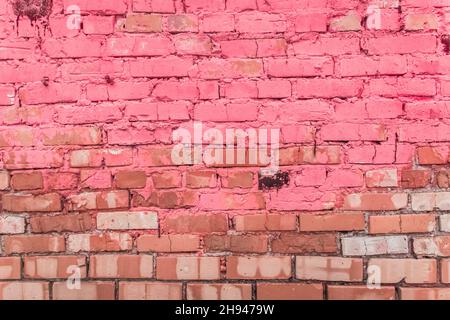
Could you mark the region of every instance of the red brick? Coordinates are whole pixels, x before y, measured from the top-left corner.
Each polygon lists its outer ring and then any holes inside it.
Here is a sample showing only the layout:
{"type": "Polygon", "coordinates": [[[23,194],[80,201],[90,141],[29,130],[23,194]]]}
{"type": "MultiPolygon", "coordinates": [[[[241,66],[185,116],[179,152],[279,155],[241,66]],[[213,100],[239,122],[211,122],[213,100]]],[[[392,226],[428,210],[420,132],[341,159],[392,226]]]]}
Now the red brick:
{"type": "Polygon", "coordinates": [[[182,300],[182,283],[154,282],[126,282],[120,281],[119,286],[119,299],[122,300],[182,300]]]}
{"type": "Polygon", "coordinates": [[[188,171],[186,174],[186,184],[188,188],[213,188],[216,186],[217,182],[217,176],[215,172],[216,171],[207,171],[205,170],[201,171],[198,170],[194,171],[188,171]]]}
{"type": "Polygon", "coordinates": [[[0,190],[5,190],[9,188],[10,183],[10,179],[9,175],[7,171],[0,171],[0,190]]]}
{"type": "Polygon", "coordinates": [[[400,288],[400,296],[402,300],[450,300],[450,288],[432,288],[426,287],[418,288],[414,288],[408,287],[410,288],[400,288]]]}
{"type": "Polygon", "coordinates": [[[94,281],[84,282],[82,280],[81,284],[80,289],[74,290],[69,289],[66,282],[55,282],[53,285],[53,300],[114,300],[115,296],[115,289],[114,282],[92,282],[94,281]]]}
{"type": "Polygon", "coordinates": [[[332,234],[319,234],[311,235],[288,233],[282,233],[279,238],[272,240],[272,251],[279,253],[310,253],[314,252],[327,253],[333,253],[337,251],[336,235],[332,234]]]}
{"type": "Polygon", "coordinates": [[[198,32],[199,23],[198,22],[198,18],[196,15],[184,14],[178,14],[174,15],[169,15],[167,19],[168,27],[168,31],[171,32],[198,32]]]}
{"type": "Polygon", "coordinates": [[[254,192],[245,194],[237,194],[226,192],[220,192],[212,194],[200,194],[200,200],[199,207],[204,210],[230,210],[237,209],[256,210],[265,208],[265,199],[262,193],[258,192],[254,192]]]}
{"type": "Polygon", "coordinates": [[[279,257],[281,256],[228,256],[227,260],[226,279],[287,279],[291,277],[291,258],[287,256],[279,257]]]}
{"type": "Polygon", "coordinates": [[[417,152],[418,160],[419,164],[425,165],[438,164],[446,164],[449,160],[449,151],[448,147],[444,146],[440,147],[421,147],[417,148],[417,152]]]}
{"type": "Polygon", "coordinates": [[[160,280],[216,280],[220,278],[220,257],[192,257],[194,256],[186,257],[170,257],[158,256],[156,262],[156,277],[160,280]]]}
{"type": "Polygon", "coordinates": [[[177,171],[164,171],[166,172],[156,173],[152,174],[152,176],[153,186],[158,189],[165,189],[176,188],[181,186],[181,173],[177,171]]]}
{"type": "Polygon", "coordinates": [[[349,212],[345,212],[341,213],[331,214],[324,212],[325,213],[311,214],[300,214],[300,231],[312,232],[317,231],[351,231],[364,230],[365,224],[364,214],[356,212],[355,213],[349,212]]]}
{"type": "Polygon", "coordinates": [[[257,283],[257,299],[260,300],[323,300],[323,288],[322,284],[289,283],[257,283]]]}
{"type": "Polygon", "coordinates": [[[363,263],[362,259],[345,258],[335,257],[304,256],[303,256],[296,256],[296,278],[304,280],[338,281],[347,282],[358,282],[363,280],[363,263]]]}
{"type": "Polygon", "coordinates": [[[405,236],[382,236],[374,237],[362,236],[360,237],[355,236],[349,237],[341,238],[342,252],[344,256],[362,256],[377,255],[406,254],[409,252],[408,243],[408,238],[405,236]]]}
{"type": "Polygon", "coordinates": [[[25,233],[26,225],[26,221],[24,217],[16,216],[8,215],[10,216],[3,215],[5,216],[0,216],[0,234],[18,234],[25,233]]]}
{"type": "Polygon", "coordinates": [[[396,283],[403,282],[408,284],[415,283],[421,284],[424,283],[433,283],[437,282],[437,261],[432,259],[370,259],[368,267],[371,268],[377,267],[380,271],[380,279],[381,283],[396,283]]]}
{"type": "Polygon", "coordinates": [[[450,283],[450,259],[442,259],[441,262],[441,278],[443,283],[450,283]]]}
{"type": "Polygon", "coordinates": [[[415,238],[413,241],[413,245],[414,253],[419,256],[441,256],[445,257],[450,256],[450,236],[442,235],[443,236],[438,236],[427,238],[415,238]]]}
{"type": "Polygon", "coordinates": [[[147,32],[162,32],[162,16],[153,14],[152,15],[146,14],[128,14],[124,20],[120,22],[120,27],[119,25],[120,30],[127,32],[140,32],[138,33],[147,32]]]}
{"type": "Polygon", "coordinates": [[[153,256],[149,255],[94,255],[90,257],[90,261],[89,278],[120,278],[124,278],[128,279],[135,278],[139,279],[144,278],[153,278],[153,256]]]}
{"type": "Polygon", "coordinates": [[[226,175],[221,177],[222,185],[225,188],[251,188],[254,184],[254,176],[253,172],[241,171],[228,171],[226,175]]]}
{"type": "Polygon", "coordinates": [[[297,226],[297,217],[292,214],[258,214],[254,215],[235,216],[234,221],[236,231],[291,231],[296,230],[297,226]]]}
{"type": "Polygon", "coordinates": [[[161,222],[162,228],[166,233],[212,233],[216,232],[223,233],[228,230],[228,223],[227,216],[220,214],[212,214],[208,215],[202,214],[197,215],[180,215],[168,216],[161,222]]]}
{"type": "Polygon", "coordinates": [[[93,227],[92,219],[89,213],[84,213],[80,214],[68,215],[44,216],[36,216],[30,217],[30,221],[31,231],[34,233],[43,233],[56,232],[60,233],[65,232],[82,232],[87,231],[92,229],[93,227]]]}
{"type": "Polygon", "coordinates": [[[49,300],[49,284],[46,282],[27,282],[0,282],[0,300],[49,300]]]}
{"type": "Polygon", "coordinates": [[[45,150],[23,150],[19,151],[14,151],[6,152],[3,159],[6,169],[29,169],[52,168],[60,168],[63,164],[63,156],[61,151],[45,150]]]}
{"type": "Polygon", "coordinates": [[[36,253],[63,252],[65,249],[65,242],[64,237],[60,236],[50,236],[44,235],[40,236],[19,235],[15,236],[11,236],[3,237],[3,241],[4,251],[6,254],[19,253],[36,253]]]}
{"type": "Polygon", "coordinates": [[[395,300],[395,287],[382,287],[378,289],[374,289],[363,286],[344,286],[328,285],[328,299],[331,300],[395,300]]]}
{"type": "Polygon", "coordinates": [[[22,270],[20,257],[4,257],[0,258],[0,279],[3,280],[9,280],[20,279],[21,277],[21,270],[22,270]]]}
{"type": "Polygon", "coordinates": [[[423,53],[434,53],[436,50],[436,39],[434,36],[422,34],[410,34],[404,35],[397,36],[389,35],[378,37],[369,38],[365,46],[369,54],[373,55],[394,54],[423,53]]]}
{"type": "Polygon", "coordinates": [[[153,235],[143,235],[137,238],[136,245],[138,252],[194,252],[199,251],[200,247],[200,237],[197,235],[159,235],[161,236],[153,235]]]}
{"type": "Polygon", "coordinates": [[[101,144],[102,138],[102,134],[99,128],[93,127],[77,127],[75,128],[62,128],[42,129],[43,141],[44,145],[50,146],[61,145],[96,145],[101,144]]]}
{"type": "Polygon", "coordinates": [[[158,229],[158,217],[156,212],[130,211],[125,211],[123,212],[101,212],[97,214],[97,229],[104,230],[135,230],[158,229]]]}
{"type": "Polygon", "coordinates": [[[67,250],[71,252],[90,252],[113,251],[121,251],[130,250],[132,246],[132,239],[129,234],[121,233],[105,233],[101,234],[72,234],[68,236],[67,243],[67,250]]]}
{"type": "Polygon", "coordinates": [[[408,195],[403,193],[363,193],[361,194],[351,194],[345,197],[345,200],[343,208],[349,210],[381,211],[391,211],[403,209],[407,206],[408,199],[408,195]]]}
{"type": "Polygon", "coordinates": [[[403,170],[401,173],[401,186],[404,188],[424,188],[430,184],[431,178],[431,172],[427,170],[403,170]]]}
{"type": "Polygon", "coordinates": [[[436,226],[436,219],[435,215],[431,214],[404,214],[400,215],[390,215],[380,216],[374,215],[369,217],[369,232],[373,234],[405,233],[426,233],[434,231],[436,226]]]}
{"type": "Polygon", "coordinates": [[[252,300],[252,288],[250,284],[220,284],[216,283],[200,284],[196,284],[192,283],[187,285],[187,299],[190,300],[252,300]]]}
{"type": "Polygon", "coordinates": [[[37,279],[66,279],[72,275],[71,267],[79,267],[79,274],[81,278],[86,278],[86,258],[82,256],[28,256],[24,258],[24,275],[26,278],[37,279]]]}
{"type": "Polygon", "coordinates": [[[448,170],[441,170],[441,171],[437,173],[436,180],[437,184],[439,188],[449,188],[450,186],[450,171],[448,170]]]}
{"type": "Polygon", "coordinates": [[[128,191],[105,191],[103,192],[87,192],[76,195],[70,196],[67,198],[68,202],[68,206],[70,211],[79,211],[100,209],[111,209],[128,208],[129,204],[129,195],[128,191]]]}
{"type": "Polygon", "coordinates": [[[228,251],[232,252],[249,253],[263,253],[267,252],[268,248],[268,241],[267,236],[242,235],[209,235],[204,237],[204,244],[206,252],[224,252],[228,251]]]}
{"type": "Polygon", "coordinates": [[[16,212],[26,212],[30,211],[35,212],[54,212],[62,210],[61,202],[61,198],[59,194],[53,193],[41,195],[35,195],[9,194],[5,194],[2,199],[3,203],[3,209],[7,211],[16,212]]]}
{"type": "Polygon", "coordinates": [[[133,206],[155,206],[164,209],[170,209],[192,207],[196,205],[198,201],[198,194],[195,192],[187,190],[186,191],[158,191],[151,193],[150,197],[146,200],[141,196],[133,196],[133,206]]]}
{"type": "Polygon", "coordinates": [[[146,186],[146,182],[147,178],[145,172],[143,171],[119,171],[115,176],[115,183],[117,187],[122,189],[133,188],[143,188],[146,186]]]}

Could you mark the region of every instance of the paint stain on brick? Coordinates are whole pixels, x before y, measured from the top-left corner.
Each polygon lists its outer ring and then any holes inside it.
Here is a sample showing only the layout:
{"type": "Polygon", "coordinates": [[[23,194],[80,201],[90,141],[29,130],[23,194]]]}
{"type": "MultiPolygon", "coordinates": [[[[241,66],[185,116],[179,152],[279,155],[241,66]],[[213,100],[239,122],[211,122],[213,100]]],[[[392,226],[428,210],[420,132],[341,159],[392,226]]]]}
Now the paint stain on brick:
{"type": "Polygon", "coordinates": [[[13,4],[14,14],[18,17],[26,16],[33,22],[39,20],[39,19],[48,17],[50,15],[52,8],[52,0],[14,0],[13,4]]]}
{"type": "Polygon", "coordinates": [[[290,180],[289,173],[287,172],[277,172],[275,175],[271,176],[265,176],[259,175],[259,189],[261,190],[265,190],[280,189],[284,186],[288,185],[290,180]]]}

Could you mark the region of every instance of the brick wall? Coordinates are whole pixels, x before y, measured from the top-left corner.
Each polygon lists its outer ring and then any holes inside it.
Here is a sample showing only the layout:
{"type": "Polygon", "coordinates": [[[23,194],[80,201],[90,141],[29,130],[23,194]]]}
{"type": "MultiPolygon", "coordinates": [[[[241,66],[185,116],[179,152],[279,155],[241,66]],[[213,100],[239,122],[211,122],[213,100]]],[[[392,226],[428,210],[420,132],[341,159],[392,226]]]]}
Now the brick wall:
{"type": "Polygon", "coordinates": [[[444,0],[359,1],[344,0],[53,0],[53,5],[27,8],[21,0],[0,2],[0,242],[0,299],[370,299],[450,299],[450,171],[449,166],[450,116],[450,1],[444,0]],[[208,129],[280,128],[280,172],[275,176],[262,176],[260,164],[174,163],[172,155],[176,142],[172,133],[181,127],[191,129],[195,120],[208,129]]]}

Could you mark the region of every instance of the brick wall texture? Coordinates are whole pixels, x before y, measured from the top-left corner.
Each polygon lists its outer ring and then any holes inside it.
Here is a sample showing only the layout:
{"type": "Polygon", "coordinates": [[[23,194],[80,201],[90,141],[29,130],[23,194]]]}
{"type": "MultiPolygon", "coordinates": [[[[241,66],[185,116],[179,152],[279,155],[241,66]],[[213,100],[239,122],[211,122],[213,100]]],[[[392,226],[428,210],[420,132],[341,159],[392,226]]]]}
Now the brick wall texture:
{"type": "Polygon", "coordinates": [[[450,0],[355,1],[346,0],[4,0],[0,1],[0,299],[450,299],[450,0]],[[227,129],[280,128],[279,171],[276,176],[263,176],[260,163],[211,164],[205,161],[177,164],[171,155],[177,143],[172,132],[180,128],[192,129],[194,121],[220,132],[227,129]]]}

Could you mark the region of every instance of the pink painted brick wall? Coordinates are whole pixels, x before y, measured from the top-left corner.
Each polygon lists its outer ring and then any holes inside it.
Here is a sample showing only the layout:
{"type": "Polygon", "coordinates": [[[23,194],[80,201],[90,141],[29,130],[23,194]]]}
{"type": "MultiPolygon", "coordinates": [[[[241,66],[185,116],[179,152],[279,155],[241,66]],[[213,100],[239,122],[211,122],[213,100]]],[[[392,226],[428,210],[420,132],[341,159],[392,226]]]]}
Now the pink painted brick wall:
{"type": "MultiPolygon", "coordinates": [[[[21,0],[0,1],[0,299],[294,299],[450,299],[450,217],[446,212],[450,211],[450,2],[446,0],[355,1],[321,0],[54,0],[51,7],[40,6],[47,1],[35,1],[38,14],[27,17],[21,0]],[[206,161],[208,137],[182,149],[188,161],[176,162],[172,154],[178,143],[177,132],[197,132],[199,123],[203,131],[224,137],[227,129],[279,129],[279,163],[278,175],[264,176],[261,171],[267,164],[260,159],[252,163],[250,150],[245,151],[242,162],[206,161]],[[71,291],[65,282],[76,270],[81,278],[81,287],[71,291]],[[370,281],[380,284],[375,290],[367,286],[370,281]],[[203,154],[197,147],[204,142],[203,154]]],[[[224,152],[226,140],[214,140],[216,153],[224,152]]],[[[238,156],[241,146],[234,146],[226,151],[238,156]]],[[[270,134],[270,147],[278,141],[270,134]]]]}

